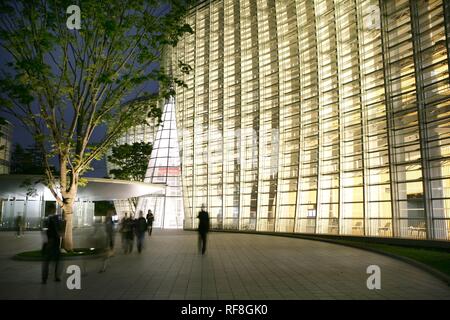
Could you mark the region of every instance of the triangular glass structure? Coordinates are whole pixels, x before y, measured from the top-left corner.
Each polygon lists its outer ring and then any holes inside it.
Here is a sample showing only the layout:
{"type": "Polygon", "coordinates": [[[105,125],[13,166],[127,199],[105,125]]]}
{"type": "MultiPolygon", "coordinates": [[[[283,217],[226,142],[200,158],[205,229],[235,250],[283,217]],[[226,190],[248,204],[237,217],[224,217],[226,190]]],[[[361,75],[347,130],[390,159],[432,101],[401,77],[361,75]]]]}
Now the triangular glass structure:
{"type": "Polygon", "coordinates": [[[181,172],[179,148],[175,112],[175,103],[172,97],[165,104],[162,117],[162,121],[157,131],[149,163],[144,182],[166,184],[165,194],[143,197],[138,200],[137,211],[142,210],[145,216],[150,208],[155,216],[153,227],[162,228],[166,229],[173,228],[182,228],[184,216],[181,181],[181,172]]]}

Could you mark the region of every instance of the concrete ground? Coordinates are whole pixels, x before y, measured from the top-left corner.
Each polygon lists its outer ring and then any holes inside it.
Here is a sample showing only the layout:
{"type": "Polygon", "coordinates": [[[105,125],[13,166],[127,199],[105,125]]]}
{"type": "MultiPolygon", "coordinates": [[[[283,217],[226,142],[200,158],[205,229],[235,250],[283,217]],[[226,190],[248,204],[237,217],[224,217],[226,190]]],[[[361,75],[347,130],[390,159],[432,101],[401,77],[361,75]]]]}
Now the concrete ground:
{"type": "MultiPolygon", "coordinates": [[[[64,261],[64,270],[62,282],[54,282],[51,277],[46,285],[40,284],[41,262],[17,261],[10,259],[15,253],[40,248],[41,237],[39,232],[27,232],[24,237],[18,238],[11,232],[0,232],[0,299],[196,299],[239,299],[287,299],[291,300],[302,299],[450,299],[450,287],[435,277],[415,267],[394,259],[366,251],[323,242],[273,236],[223,233],[210,233],[207,253],[204,257],[197,252],[197,233],[189,231],[167,231],[155,230],[151,238],[146,237],[145,249],[140,255],[135,251],[127,256],[122,252],[118,234],[116,240],[116,254],[110,261],[106,272],[98,273],[102,266],[102,259],[64,261]],[[66,267],[75,264],[83,270],[80,290],[69,290],[66,285],[66,267]],[[366,272],[368,265],[378,265],[381,270],[381,290],[368,290],[366,283],[369,276],[366,272]]],[[[77,232],[75,237],[77,246],[90,245],[88,231],[77,232]]]]}

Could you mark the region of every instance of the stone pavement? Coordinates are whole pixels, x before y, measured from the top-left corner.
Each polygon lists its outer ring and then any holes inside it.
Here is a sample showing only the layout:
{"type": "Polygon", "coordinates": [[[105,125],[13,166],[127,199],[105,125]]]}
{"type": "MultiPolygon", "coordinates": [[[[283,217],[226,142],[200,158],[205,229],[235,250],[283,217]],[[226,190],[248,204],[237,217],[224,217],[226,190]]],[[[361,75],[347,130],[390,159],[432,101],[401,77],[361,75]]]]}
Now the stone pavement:
{"type": "MultiPolygon", "coordinates": [[[[197,253],[197,234],[191,231],[165,231],[155,230],[151,238],[146,237],[145,249],[140,255],[136,251],[126,256],[120,250],[120,238],[116,239],[116,255],[111,259],[107,272],[99,273],[102,263],[101,259],[63,261],[65,265],[76,264],[82,267],[81,290],[67,290],[65,272],[61,283],[53,282],[51,277],[46,285],[40,284],[41,262],[13,261],[10,256],[20,251],[33,250],[40,246],[40,232],[27,232],[23,238],[16,238],[12,232],[0,232],[0,299],[221,299],[431,299],[450,299],[450,288],[440,280],[417,268],[400,261],[370,252],[328,243],[308,240],[261,235],[222,233],[210,233],[207,253],[204,257],[197,253]],[[381,269],[381,290],[368,290],[366,284],[367,277],[366,268],[370,265],[378,265],[381,269]]],[[[87,235],[80,234],[76,237],[79,246],[87,239],[87,235]]]]}

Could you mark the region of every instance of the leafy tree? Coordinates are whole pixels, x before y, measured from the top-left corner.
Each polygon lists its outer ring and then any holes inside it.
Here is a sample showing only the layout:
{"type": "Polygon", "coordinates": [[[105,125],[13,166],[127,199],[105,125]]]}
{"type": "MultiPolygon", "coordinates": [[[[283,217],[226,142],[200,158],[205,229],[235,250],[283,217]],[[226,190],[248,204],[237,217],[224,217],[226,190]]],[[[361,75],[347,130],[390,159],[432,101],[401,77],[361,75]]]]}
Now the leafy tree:
{"type": "MultiPolygon", "coordinates": [[[[135,181],[144,181],[145,175],[152,150],[152,143],[137,142],[132,144],[126,144],[114,146],[112,149],[112,155],[108,157],[108,161],[118,167],[109,171],[115,178],[119,179],[135,181]]],[[[134,197],[128,200],[133,213],[136,208],[138,199],[134,197]]]]}
{"type": "Polygon", "coordinates": [[[107,157],[109,162],[118,167],[109,171],[115,178],[119,179],[135,181],[144,181],[145,175],[152,150],[152,143],[136,142],[132,144],[125,144],[114,146],[112,149],[112,155],[107,157]]]}
{"type": "Polygon", "coordinates": [[[165,46],[174,46],[185,32],[192,32],[191,28],[182,22],[190,0],[82,0],[76,1],[81,10],[81,29],[69,30],[65,23],[70,16],[65,12],[69,6],[75,4],[73,0],[5,0],[0,2],[0,48],[8,54],[5,67],[0,74],[0,111],[16,118],[34,137],[36,143],[45,155],[44,160],[46,184],[63,210],[66,223],[63,246],[67,250],[72,250],[72,220],[73,204],[76,198],[78,187],[84,183],[82,176],[93,160],[102,158],[108,148],[128,129],[144,120],[145,116],[156,117],[161,114],[157,107],[146,104],[126,104],[128,100],[148,94],[144,89],[149,80],[160,81],[163,97],[173,93],[173,87],[169,86],[169,82],[184,86],[181,80],[171,79],[160,69],[153,67],[161,62],[161,54],[165,46]],[[57,175],[52,172],[50,162],[54,159],[58,162],[57,175]],[[102,132],[102,138],[95,137],[102,132]]]}

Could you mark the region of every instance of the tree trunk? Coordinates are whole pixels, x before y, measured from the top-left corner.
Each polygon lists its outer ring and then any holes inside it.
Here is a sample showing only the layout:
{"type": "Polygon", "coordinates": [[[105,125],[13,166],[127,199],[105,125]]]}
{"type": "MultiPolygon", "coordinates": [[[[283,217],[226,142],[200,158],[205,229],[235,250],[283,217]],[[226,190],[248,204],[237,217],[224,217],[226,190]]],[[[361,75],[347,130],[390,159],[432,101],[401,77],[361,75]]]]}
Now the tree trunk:
{"type": "Polygon", "coordinates": [[[73,249],[73,235],[72,231],[73,227],[73,202],[69,202],[64,205],[63,210],[65,223],[65,227],[62,247],[67,251],[72,251],[73,249]]]}
{"type": "Polygon", "coordinates": [[[72,235],[73,221],[73,208],[74,202],[76,198],[78,187],[78,174],[71,171],[69,177],[70,180],[68,181],[67,161],[65,156],[60,156],[60,179],[61,193],[63,205],[62,207],[64,216],[65,224],[65,228],[63,238],[63,248],[67,251],[73,251],[73,239],[72,235]]]}
{"type": "Polygon", "coordinates": [[[131,213],[134,217],[136,214],[137,205],[138,199],[136,197],[133,197],[129,199],[129,201],[131,209],[131,213]]]}

